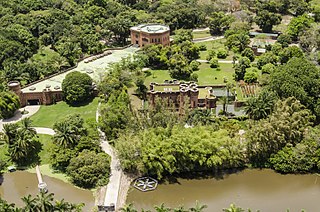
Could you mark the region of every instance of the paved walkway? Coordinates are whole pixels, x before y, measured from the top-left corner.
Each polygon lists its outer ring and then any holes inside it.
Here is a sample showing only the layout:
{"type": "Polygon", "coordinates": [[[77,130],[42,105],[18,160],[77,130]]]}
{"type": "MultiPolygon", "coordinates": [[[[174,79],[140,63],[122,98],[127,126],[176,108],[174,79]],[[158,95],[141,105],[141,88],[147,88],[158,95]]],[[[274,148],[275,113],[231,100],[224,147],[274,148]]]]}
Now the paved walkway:
{"type": "MultiPolygon", "coordinates": [[[[101,141],[100,145],[103,151],[108,154],[111,158],[110,168],[111,172],[109,180],[106,191],[104,202],[104,206],[109,206],[113,204],[115,207],[116,212],[118,208],[117,202],[118,203],[119,190],[120,190],[121,177],[123,174],[123,172],[120,166],[120,162],[113,148],[108,142],[106,138],[104,133],[100,130],[98,130],[100,135],[100,141],[101,141]]],[[[96,113],[96,121],[98,122],[99,115],[100,102],[96,113]]]]}
{"type": "Polygon", "coordinates": [[[194,44],[195,43],[199,43],[204,42],[217,40],[222,39],[225,37],[223,36],[219,36],[217,37],[213,36],[211,37],[203,38],[193,39],[194,44]]]}
{"type": "Polygon", "coordinates": [[[208,27],[204,28],[200,28],[191,30],[194,32],[198,32],[207,31],[211,29],[208,27]]]}
{"type": "Polygon", "coordinates": [[[3,125],[6,124],[11,123],[15,123],[25,118],[29,117],[33,115],[40,109],[40,105],[36,105],[32,106],[27,106],[23,108],[21,108],[15,113],[14,117],[13,117],[9,119],[1,119],[0,122],[0,131],[1,133],[3,129],[3,125]],[[24,111],[24,110],[29,112],[26,114],[22,115],[21,112],[24,111]]]}
{"type": "Polygon", "coordinates": [[[37,134],[40,134],[53,135],[51,136],[55,135],[55,131],[54,130],[50,128],[38,127],[32,127],[36,130],[37,134]]]}

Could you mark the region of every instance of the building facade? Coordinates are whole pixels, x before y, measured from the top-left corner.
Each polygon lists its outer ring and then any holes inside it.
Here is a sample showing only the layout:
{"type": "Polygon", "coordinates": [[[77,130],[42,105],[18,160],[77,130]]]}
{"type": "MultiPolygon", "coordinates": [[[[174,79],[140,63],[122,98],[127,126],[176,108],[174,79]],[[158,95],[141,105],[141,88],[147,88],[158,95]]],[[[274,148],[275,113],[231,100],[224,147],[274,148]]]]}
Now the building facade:
{"type": "Polygon", "coordinates": [[[21,107],[23,107],[27,105],[49,105],[54,103],[58,101],[62,101],[63,97],[63,93],[61,89],[56,87],[56,88],[51,89],[49,86],[41,91],[36,91],[31,88],[30,92],[22,91],[20,84],[18,81],[12,81],[8,83],[9,90],[13,91],[19,97],[20,101],[21,107]]]}
{"type": "Polygon", "coordinates": [[[168,26],[157,24],[141,24],[137,26],[135,26],[130,28],[131,34],[131,44],[135,45],[139,45],[139,47],[141,47],[152,44],[161,44],[164,46],[169,46],[170,44],[170,29],[168,26]]]}

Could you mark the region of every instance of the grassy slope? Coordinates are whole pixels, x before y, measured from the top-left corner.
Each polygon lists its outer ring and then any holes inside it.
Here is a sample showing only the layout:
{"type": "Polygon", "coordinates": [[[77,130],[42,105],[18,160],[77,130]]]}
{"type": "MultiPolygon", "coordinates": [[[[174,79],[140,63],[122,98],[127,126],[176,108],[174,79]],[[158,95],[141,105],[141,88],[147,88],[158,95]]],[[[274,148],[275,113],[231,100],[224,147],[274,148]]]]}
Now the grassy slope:
{"type": "Polygon", "coordinates": [[[211,35],[209,32],[209,30],[205,31],[195,32],[191,33],[193,34],[193,37],[194,39],[199,38],[210,37],[211,35]]]}
{"type": "MultiPolygon", "coordinates": [[[[224,39],[213,40],[215,41],[209,41],[197,43],[199,45],[203,44],[207,47],[207,51],[201,51],[200,54],[200,59],[201,59],[205,60],[208,54],[209,49],[210,50],[214,50],[216,51],[220,48],[227,48],[224,45],[226,41],[226,39],[222,38],[224,39]]],[[[229,54],[227,58],[221,60],[232,60],[232,58],[234,54],[232,51],[229,51],[229,54]]]]}
{"type": "Polygon", "coordinates": [[[46,106],[43,105],[37,113],[31,117],[32,122],[33,121],[32,125],[38,127],[47,127],[52,128],[54,123],[59,120],[60,120],[64,119],[67,115],[74,114],[79,114],[86,120],[90,119],[94,119],[96,114],[96,110],[98,105],[98,98],[95,98],[93,101],[88,104],[83,106],[73,107],[72,107],[68,105],[64,102],[62,101],[57,103],[57,104],[46,106]]]}
{"type": "MultiPolygon", "coordinates": [[[[233,81],[233,77],[234,71],[232,65],[233,64],[220,64],[221,71],[216,71],[216,69],[210,68],[209,64],[203,63],[199,66],[200,70],[194,73],[198,74],[198,81],[199,85],[207,85],[220,84],[224,83],[223,80],[224,77],[227,77],[229,81],[233,81]]],[[[164,80],[168,80],[172,79],[169,74],[168,70],[152,70],[152,75],[146,78],[145,83],[147,87],[152,82],[163,83],[164,80]]]]}
{"type": "Polygon", "coordinates": [[[54,145],[52,142],[52,136],[48,135],[38,134],[39,138],[39,141],[43,144],[42,149],[39,154],[41,162],[40,163],[41,165],[45,164],[49,164],[50,162],[50,156],[49,152],[50,152],[54,145]]]}

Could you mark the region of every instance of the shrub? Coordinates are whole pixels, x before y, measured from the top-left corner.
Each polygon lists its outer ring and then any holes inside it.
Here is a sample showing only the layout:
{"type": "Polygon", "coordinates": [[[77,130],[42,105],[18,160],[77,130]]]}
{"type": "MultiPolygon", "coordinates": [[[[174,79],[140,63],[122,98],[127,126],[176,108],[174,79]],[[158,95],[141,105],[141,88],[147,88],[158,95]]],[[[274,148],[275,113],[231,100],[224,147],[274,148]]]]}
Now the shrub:
{"type": "Polygon", "coordinates": [[[190,77],[190,80],[193,81],[198,82],[198,74],[194,73],[192,73],[190,77]]]}
{"type": "Polygon", "coordinates": [[[191,72],[195,71],[198,71],[199,69],[199,67],[200,63],[194,60],[190,62],[192,63],[189,64],[189,68],[193,71],[191,72]]]}
{"type": "Polygon", "coordinates": [[[225,59],[228,55],[228,51],[224,48],[219,48],[217,52],[217,57],[221,59],[225,59]]]}
{"type": "Polygon", "coordinates": [[[202,51],[206,51],[207,49],[206,45],[204,44],[200,44],[199,46],[199,50],[202,51]]]}
{"type": "Polygon", "coordinates": [[[216,58],[212,58],[210,61],[210,67],[213,68],[218,68],[219,66],[218,59],[216,58]]]}
{"type": "Polygon", "coordinates": [[[206,58],[206,60],[210,61],[212,58],[216,57],[216,52],[214,50],[210,50],[209,49],[208,54],[206,58]]]}

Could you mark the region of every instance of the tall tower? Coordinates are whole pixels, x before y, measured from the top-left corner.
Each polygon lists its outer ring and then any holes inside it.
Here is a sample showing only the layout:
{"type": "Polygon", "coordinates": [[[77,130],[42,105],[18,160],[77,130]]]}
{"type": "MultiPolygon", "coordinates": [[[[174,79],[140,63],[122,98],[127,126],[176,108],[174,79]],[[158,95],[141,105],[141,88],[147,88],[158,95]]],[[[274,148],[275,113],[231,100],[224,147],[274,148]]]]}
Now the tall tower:
{"type": "Polygon", "coordinates": [[[10,81],[8,84],[9,90],[13,92],[20,97],[21,92],[21,88],[20,83],[19,81],[10,81]]]}

